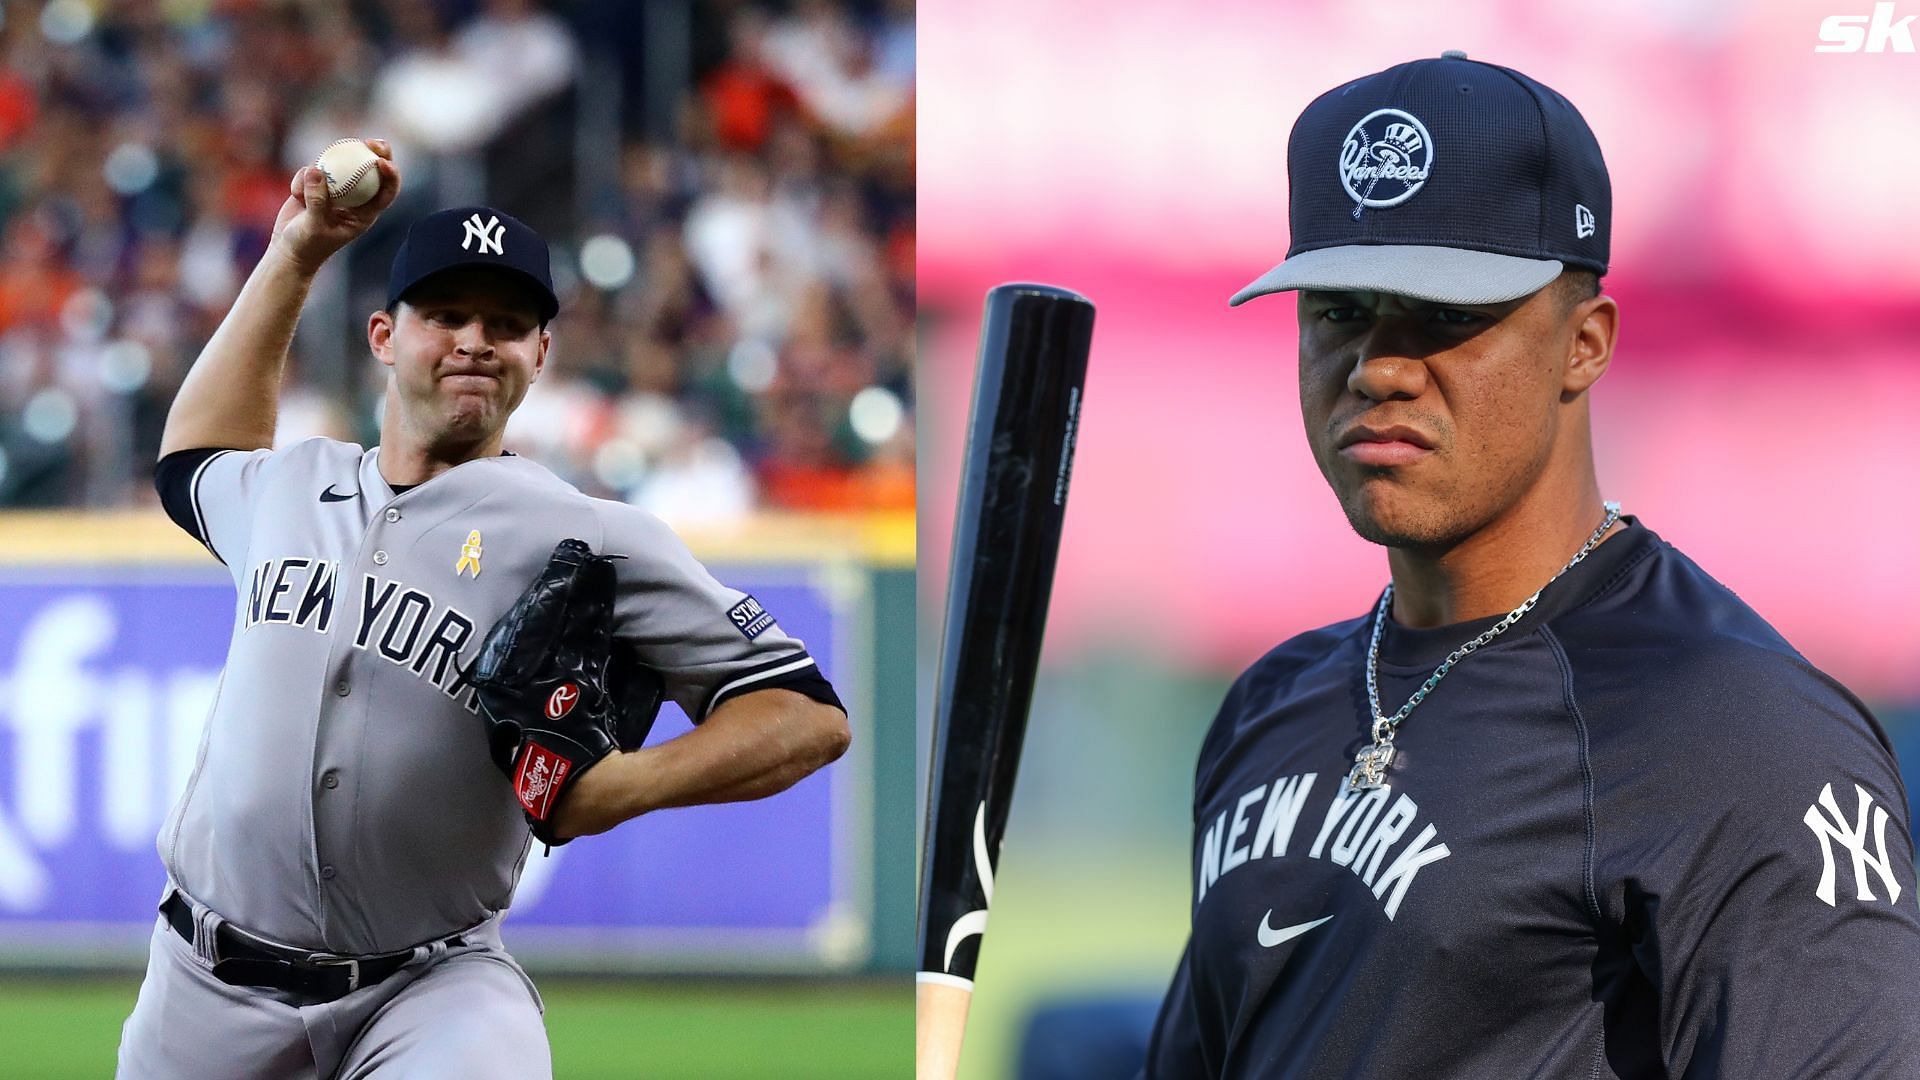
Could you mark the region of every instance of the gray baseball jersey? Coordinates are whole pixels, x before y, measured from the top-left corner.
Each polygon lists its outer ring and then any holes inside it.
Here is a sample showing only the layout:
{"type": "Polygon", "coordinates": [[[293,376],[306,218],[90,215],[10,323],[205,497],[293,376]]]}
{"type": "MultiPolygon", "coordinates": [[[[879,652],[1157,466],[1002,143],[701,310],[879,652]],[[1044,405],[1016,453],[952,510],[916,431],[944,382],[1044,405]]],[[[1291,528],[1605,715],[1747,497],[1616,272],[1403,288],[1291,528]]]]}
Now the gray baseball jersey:
{"type": "Polygon", "coordinates": [[[616,629],[665,680],[668,696],[697,721],[737,693],[781,685],[838,704],[807,652],[753,598],[718,583],[663,523],[635,507],[587,497],[531,460],[510,454],[467,462],[397,494],[378,472],[379,451],[317,437],[277,450],[186,451],[169,457],[176,481],[169,512],[230,568],[239,595],[228,659],[192,778],[157,841],[171,880],[200,903],[253,933],[296,946],[358,955],[406,948],[475,925],[509,905],[531,834],[509,785],[490,760],[477,703],[464,675],[484,635],[545,564],[558,540],[574,536],[617,559],[616,629]]]}

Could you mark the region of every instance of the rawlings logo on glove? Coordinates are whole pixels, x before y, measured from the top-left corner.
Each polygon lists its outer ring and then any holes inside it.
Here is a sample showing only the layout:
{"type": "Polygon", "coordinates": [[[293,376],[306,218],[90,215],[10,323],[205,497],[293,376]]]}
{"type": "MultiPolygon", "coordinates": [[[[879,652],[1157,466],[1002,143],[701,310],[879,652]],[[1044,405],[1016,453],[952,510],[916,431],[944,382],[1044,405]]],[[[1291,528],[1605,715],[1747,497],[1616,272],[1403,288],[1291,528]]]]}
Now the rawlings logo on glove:
{"type": "Polygon", "coordinates": [[[571,769],[570,762],[536,744],[530,743],[521,755],[515,787],[515,793],[525,811],[534,821],[545,821],[551,816],[552,796],[565,781],[571,769]]]}
{"type": "Polygon", "coordinates": [[[551,847],[566,842],[552,833],[552,820],[568,789],[579,777],[613,751],[637,749],[650,728],[664,689],[661,679],[612,638],[615,577],[612,557],[595,555],[583,541],[568,538],[557,545],[546,567],[488,634],[469,676],[477,694],[493,760],[507,777],[536,837],[551,847]]]}

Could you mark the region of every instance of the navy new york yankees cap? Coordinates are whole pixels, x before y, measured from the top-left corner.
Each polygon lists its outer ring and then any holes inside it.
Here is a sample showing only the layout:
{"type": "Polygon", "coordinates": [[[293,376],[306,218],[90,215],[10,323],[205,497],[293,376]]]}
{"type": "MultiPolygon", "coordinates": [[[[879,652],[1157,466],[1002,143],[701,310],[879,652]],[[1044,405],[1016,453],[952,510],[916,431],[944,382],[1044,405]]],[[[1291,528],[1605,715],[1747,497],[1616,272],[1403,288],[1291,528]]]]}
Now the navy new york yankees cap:
{"type": "Polygon", "coordinates": [[[1232,305],[1272,292],[1307,289],[1382,292],[1442,303],[1495,303],[1527,296],[1570,268],[1604,274],[1608,268],[1611,195],[1608,173],[1597,141],[1581,114],[1563,96],[1523,74],[1450,51],[1440,57],[1405,63],[1335,88],[1311,102],[1293,127],[1288,149],[1291,243],[1285,261],[1233,296],[1232,305]]]}
{"type": "Polygon", "coordinates": [[[470,206],[437,211],[418,220],[409,228],[389,271],[388,310],[400,301],[405,293],[431,275],[461,266],[492,266],[522,276],[533,288],[543,322],[551,320],[560,307],[552,285],[548,245],[538,233],[516,218],[488,207],[470,206]]]}

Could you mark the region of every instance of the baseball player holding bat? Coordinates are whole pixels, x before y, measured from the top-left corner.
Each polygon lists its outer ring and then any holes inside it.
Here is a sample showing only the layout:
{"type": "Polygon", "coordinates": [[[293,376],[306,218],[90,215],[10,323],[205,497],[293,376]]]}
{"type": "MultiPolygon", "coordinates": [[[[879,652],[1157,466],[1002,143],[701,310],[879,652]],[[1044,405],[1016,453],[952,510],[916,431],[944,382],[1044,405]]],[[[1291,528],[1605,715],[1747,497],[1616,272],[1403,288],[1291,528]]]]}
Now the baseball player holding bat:
{"type": "Polygon", "coordinates": [[[844,709],[806,652],[755,600],[717,583],[663,524],[633,507],[586,497],[530,460],[502,452],[502,428],[545,362],[556,307],[544,240],[516,219],[481,206],[438,212],[414,224],[393,264],[387,307],[368,318],[369,350],[389,370],[380,444],[370,449],[319,438],[272,450],[276,395],[295,323],[316,270],[393,202],[401,177],[378,141],[381,193],[361,208],[331,205],[319,169],[299,170],[264,256],[182,387],[170,411],[155,480],[169,515],[231,570],[240,601],[226,666],[193,776],[157,840],[169,879],[142,989],[120,1044],[120,1075],[143,1078],[439,1076],[525,1078],[552,1072],[537,991],[500,943],[499,923],[531,846],[603,831],[650,810],[773,795],[839,756],[850,741],[844,709]],[[654,747],[638,748],[662,694],[698,721],[693,731],[654,747]]]}
{"type": "MultiPolygon", "coordinates": [[[[1865,705],[1808,662],[1735,595],[1601,492],[1590,434],[1589,395],[1613,359],[1621,311],[1598,287],[1609,265],[1610,183],[1597,141],[1572,103],[1524,74],[1451,53],[1360,78],[1316,98],[1295,124],[1289,144],[1291,247],[1285,261],[1232,299],[1297,291],[1301,407],[1314,456],[1356,533],[1386,548],[1392,581],[1363,615],[1289,639],[1257,662],[1234,684],[1202,746],[1195,782],[1192,928],[1150,1042],[1148,1077],[1909,1077],[1920,1075],[1920,935],[1906,794],[1885,734],[1865,705]]],[[[1758,505],[1755,542],[1792,505],[1758,505]]]]}

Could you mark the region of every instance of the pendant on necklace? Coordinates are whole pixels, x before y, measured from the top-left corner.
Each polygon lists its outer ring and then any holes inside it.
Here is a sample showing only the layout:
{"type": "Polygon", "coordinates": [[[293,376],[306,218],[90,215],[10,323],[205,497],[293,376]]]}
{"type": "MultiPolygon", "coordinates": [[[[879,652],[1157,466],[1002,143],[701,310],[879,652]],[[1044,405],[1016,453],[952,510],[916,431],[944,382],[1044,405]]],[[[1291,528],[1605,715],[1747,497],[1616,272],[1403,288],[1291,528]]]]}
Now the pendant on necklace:
{"type": "Polygon", "coordinates": [[[1354,791],[1373,790],[1383,786],[1386,772],[1395,756],[1395,749],[1391,743],[1375,742],[1365,747],[1356,755],[1354,764],[1347,778],[1348,789],[1354,791]]]}

